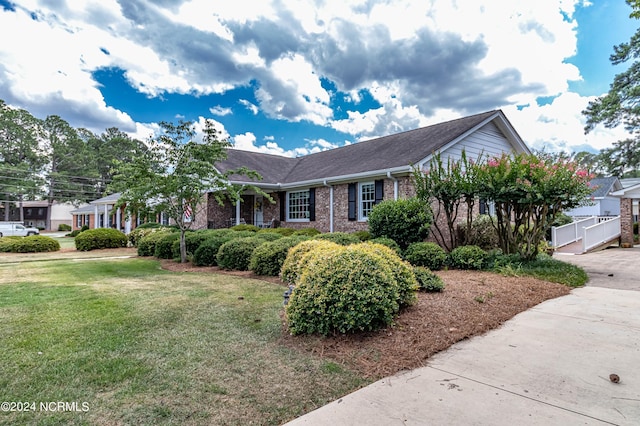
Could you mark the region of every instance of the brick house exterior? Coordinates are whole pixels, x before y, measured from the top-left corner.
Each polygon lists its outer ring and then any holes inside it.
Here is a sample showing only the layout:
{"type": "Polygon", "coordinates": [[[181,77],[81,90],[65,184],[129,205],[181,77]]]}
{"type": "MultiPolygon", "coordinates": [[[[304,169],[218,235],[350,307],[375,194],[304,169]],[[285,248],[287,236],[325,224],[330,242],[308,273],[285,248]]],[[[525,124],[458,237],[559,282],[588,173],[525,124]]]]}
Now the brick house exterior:
{"type": "Polygon", "coordinates": [[[263,178],[259,181],[247,181],[245,176],[231,176],[231,183],[254,185],[270,195],[273,203],[254,193],[246,191],[241,202],[234,206],[227,202],[221,207],[210,194],[207,201],[207,228],[225,227],[239,223],[255,224],[262,227],[270,226],[277,220],[281,226],[293,228],[313,227],[322,232],[350,232],[368,229],[367,214],[374,205],[383,200],[406,198],[416,195],[411,179],[414,168],[426,169],[434,152],[440,152],[443,159],[459,159],[463,149],[470,158],[485,156],[498,156],[505,152],[530,153],[528,148],[507,119],[502,111],[495,110],[397,134],[370,140],[297,158],[293,158],[232,149],[228,150],[228,158],[216,164],[221,172],[241,167],[257,171],[263,178]]]}

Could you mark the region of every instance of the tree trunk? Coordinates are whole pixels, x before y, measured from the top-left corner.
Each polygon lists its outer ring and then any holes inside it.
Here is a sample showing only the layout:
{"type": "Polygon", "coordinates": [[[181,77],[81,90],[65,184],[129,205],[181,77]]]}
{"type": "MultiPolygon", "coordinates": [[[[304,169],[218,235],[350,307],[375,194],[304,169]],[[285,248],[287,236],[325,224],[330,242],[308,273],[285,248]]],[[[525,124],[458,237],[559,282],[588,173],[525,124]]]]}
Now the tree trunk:
{"type": "Polygon", "coordinates": [[[187,261],[186,243],[185,240],[185,229],[181,227],[180,233],[181,231],[180,238],[180,247],[181,263],[186,263],[187,261]]]}

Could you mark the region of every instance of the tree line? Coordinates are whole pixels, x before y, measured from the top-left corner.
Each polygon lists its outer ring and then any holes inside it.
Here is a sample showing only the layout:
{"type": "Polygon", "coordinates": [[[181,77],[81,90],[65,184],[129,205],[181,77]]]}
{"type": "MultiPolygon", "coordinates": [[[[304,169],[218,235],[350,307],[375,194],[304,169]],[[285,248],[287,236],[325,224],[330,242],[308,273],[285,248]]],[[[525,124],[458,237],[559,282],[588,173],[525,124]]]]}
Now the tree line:
{"type": "Polygon", "coordinates": [[[58,115],[51,115],[43,119],[36,118],[26,110],[9,107],[4,101],[0,99],[0,201],[4,207],[4,215],[0,220],[9,220],[10,206],[29,200],[46,200],[49,205],[46,226],[50,228],[51,208],[54,200],[60,203],[68,202],[78,205],[103,197],[116,172],[116,164],[133,160],[147,149],[145,143],[129,136],[115,127],[106,129],[102,134],[95,134],[87,129],[73,127],[58,115]]]}

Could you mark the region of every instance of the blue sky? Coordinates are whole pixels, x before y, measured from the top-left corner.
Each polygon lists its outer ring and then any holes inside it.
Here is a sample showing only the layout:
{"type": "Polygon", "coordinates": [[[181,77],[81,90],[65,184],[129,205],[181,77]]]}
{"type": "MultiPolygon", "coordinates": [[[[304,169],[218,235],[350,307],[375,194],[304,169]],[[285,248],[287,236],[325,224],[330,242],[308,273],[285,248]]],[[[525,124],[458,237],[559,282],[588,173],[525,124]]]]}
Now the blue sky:
{"type": "Polygon", "coordinates": [[[582,112],[590,100],[606,92],[614,75],[626,66],[613,67],[608,61],[613,45],[628,41],[640,22],[629,18],[630,9],[624,1],[549,0],[544,2],[479,0],[473,2],[392,0],[327,0],[214,2],[206,0],[90,0],[84,1],[0,0],[0,98],[37,116],[59,115],[76,127],[85,127],[97,133],[114,126],[144,140],[156,130],[158,121],[213,119],[222,133],[239,148],[290,156],[301,155],[498,108],[502,109],[526,142],[532,147],[570,151],[602,149],[628,136],[622,129],[599,128],[585,136],[582,112]]]}

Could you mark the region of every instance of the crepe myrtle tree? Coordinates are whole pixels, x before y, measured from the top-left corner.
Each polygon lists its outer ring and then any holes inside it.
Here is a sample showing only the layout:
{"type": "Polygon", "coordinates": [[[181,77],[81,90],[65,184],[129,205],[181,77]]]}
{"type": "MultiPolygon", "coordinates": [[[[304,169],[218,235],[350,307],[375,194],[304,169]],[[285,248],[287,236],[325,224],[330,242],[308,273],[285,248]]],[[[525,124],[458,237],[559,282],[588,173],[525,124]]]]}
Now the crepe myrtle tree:
{"type": "Polygon", "coordinates": [[[144,206],[150,207],[158,212],[162,211],[171,218],[180,232],[180,255],[182,264],[187,261],[185,239],[185,232],[190,229],[196,218],[207,210],[200,207],[200,202],[207,193],[212,192],[218,203],[222,204],[225,198],[235,201],[239,200],[243,190],[251,189],[271,200],[269,196],[256,187],[249,185],[240,186],[229,183],[230,175],[244,175],[252,179],[258,180],[262,177],[256,172],[243,167],[221,173],[216,167],[216,163],[227,158],[226,150],[232,146],[228,141],[219,139],[219,134],[211,120],[205,120],[202,141],[194,140],[197,134],[194,122],[181,120],[177,125],[166,122],[159,122],[161,132],[149,140],[148,149],[130,162],[119,162],[110,190],[122,192],[118,204],[124,206],[129,215],[144,206]]]}
{"type": "Polygon", "coordinates": [[[593,176],[586,171],[578,169],[575,163],[561,156],[524,154],[503,154],[502,156],[490,158],[476,166],[477,192],[478,197],[494,201],[496,220],[493,222],[498,234],[500,248],[505,253],[517,253],[524,259],[531,260],[537,256],[539,245],[554,220],[562,211],[586,204],[593,189],[588,185],[593,176]]]}

